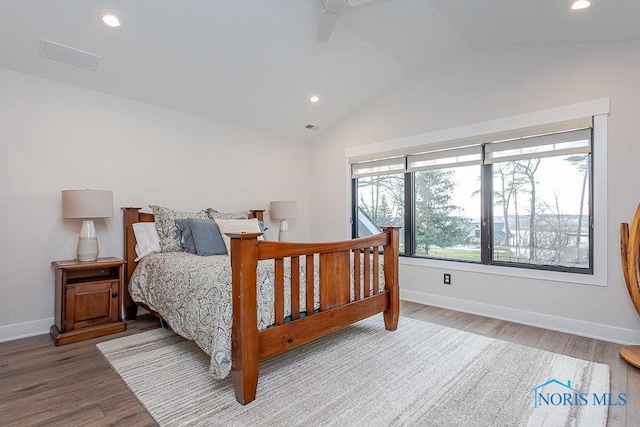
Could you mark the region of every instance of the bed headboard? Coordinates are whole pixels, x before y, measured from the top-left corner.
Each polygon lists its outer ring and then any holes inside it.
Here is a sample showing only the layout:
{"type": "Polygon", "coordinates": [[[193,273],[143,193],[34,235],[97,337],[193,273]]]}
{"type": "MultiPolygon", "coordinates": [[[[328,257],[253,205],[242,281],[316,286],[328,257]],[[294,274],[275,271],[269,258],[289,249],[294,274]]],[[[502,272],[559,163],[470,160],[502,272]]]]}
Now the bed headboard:
{"type": "MultiPolygon", "coordinates": [[[[154,217],[152,213],[140,212],[141,207],[122,207],[123,215],[124,249],[124,260],[126,261],[125,272],[125,279],[123,285],[123,290],[124,296],[123,301],[125,308],[125,320],[135,320],[137,312],[137,305],[132,299],[128,290],[128,284],[136,266],[135,260],[137,256],[135,249],[136,242],[132,224],[139,222],[154,222],[154,217]]],[[[256,218],[263,222],[264,210],[250,210],[247,218],[256,218]]]]}

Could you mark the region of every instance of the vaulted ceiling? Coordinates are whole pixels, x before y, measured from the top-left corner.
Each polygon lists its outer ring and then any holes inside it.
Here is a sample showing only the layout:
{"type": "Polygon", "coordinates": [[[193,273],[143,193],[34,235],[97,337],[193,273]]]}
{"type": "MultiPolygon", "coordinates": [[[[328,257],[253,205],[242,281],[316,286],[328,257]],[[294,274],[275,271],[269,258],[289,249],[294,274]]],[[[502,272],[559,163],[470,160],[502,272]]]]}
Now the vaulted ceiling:
{"type": "MultiPolygon", "coordinates": [[[[640,0],[593,0],[589,9],[572,11],[568,0],[374,0],[364,7],[350,9],[340,16],[328,42],[317,42],[316,35],[323,8],[318,0],[3,0],[0,18],[0,67],[143,102],[305,140],[312,138],[344,117],[410,71],[433,64],[444,58],[484,49],[551,44],[640,40],[640,0]],[[100,63],[95,71],[48,59],[37,54],[41,38],[100,56],[100,63]],[[103,10],[115,10],[122,16],[124,25],[116,30],[104,28],[97,18],[103,10]],[[313,105],[308,98],[316,93],[321,100],[313,105]],[[316,130],[305,129],[306,124],[318,126],[316,130]]],[[[351,0],[353,6],[368,0],[351,0]]]]}

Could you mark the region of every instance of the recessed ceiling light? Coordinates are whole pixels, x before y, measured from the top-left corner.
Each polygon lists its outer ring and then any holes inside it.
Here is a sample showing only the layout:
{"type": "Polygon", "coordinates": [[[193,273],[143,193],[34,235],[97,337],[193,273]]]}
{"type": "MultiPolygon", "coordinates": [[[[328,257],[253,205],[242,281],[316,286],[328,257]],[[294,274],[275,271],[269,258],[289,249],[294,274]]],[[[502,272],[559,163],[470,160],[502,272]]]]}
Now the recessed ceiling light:
{"type": "Polygon", "coordinates": [[[575,10],[584,9],[589,7],[591,3],[587,0],[577,0],[575,1],[574,1],[571,7],[571,9],[575,10]]]}
{"type": "Polygon", "coordinates": [[[100,23],[106,27],[112,29],[116,29],[121,27],[123,22],[122,18],[117,12],[111,11],[105,11],[100,14],[99,19],[100,23]]]}
{"type": "Polygon", "coordinates": [[[316,95],[312,95],[314,96],[311,96],[309,100],[310,100],[310,102],[314,103],[318,102],[320,98],[316,95]]]}

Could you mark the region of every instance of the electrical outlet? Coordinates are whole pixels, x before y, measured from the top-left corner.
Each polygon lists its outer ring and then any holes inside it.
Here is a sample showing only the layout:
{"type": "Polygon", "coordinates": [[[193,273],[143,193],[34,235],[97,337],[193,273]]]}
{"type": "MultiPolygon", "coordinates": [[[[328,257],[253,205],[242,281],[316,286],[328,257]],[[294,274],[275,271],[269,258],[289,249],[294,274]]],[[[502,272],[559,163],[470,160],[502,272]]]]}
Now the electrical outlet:
{"type": "Polygon", "coordinates": [[[451,285],[451,274],[449,273],[444,273],[444,278],[443,283],[447,285],[451,285]]]}

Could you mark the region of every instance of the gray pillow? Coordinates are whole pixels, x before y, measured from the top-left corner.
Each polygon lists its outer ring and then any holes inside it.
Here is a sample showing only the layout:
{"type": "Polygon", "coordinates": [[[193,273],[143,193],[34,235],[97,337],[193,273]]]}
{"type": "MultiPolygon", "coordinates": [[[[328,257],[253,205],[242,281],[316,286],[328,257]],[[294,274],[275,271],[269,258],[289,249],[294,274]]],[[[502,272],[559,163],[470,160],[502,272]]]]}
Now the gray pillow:
{"type": "Polygon", "coordinates": [[[162,252],[182,251],[184,249],[180,243],[181,237],[176,222],[177,219],[196,218],[208,219],[209,218],[205,210],[197,212],[188,212],[180,211],[156,205],[149,205],[154,215],[156,227],[160,240],[160,247],[162,252]]]}
{"type": "Polygon", "coordinates": [[[177,219],[176,224],[182,236],[182,244],[186,252],[196,254],[197,252],[195,243],[189,222],[189,220],[185,218],[186,219],[177,219]]]}
{"type": "Polygon", "coordinates": [[[265,225],[264,221],[259,221],[259,225],[260,229],[263,234],[263,236],[262,236],[264,240],[267,240],[266,232],[269,228],[265,226],[265,225]]]}
{"type": "Polygon", "coordinates": [[[226,248],[219,229],[218,226],[214,220],[190,218],[187,220],[191,230],[197,254],[202,256],[219,255],[227,254],[226,248]]]}

